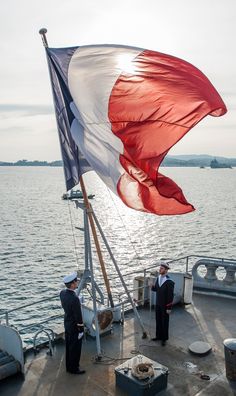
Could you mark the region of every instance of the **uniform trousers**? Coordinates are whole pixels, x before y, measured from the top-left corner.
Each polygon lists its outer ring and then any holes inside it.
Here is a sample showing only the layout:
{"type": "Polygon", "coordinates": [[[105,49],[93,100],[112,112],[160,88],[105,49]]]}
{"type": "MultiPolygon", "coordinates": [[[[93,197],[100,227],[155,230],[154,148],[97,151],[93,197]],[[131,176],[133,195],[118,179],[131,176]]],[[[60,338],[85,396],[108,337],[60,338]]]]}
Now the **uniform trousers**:
{"type": "Polygon", "coordinates": [[[163,341],[169,340],[168,339],[169,319],[169,314],[166,313],[166,307],[162,306],[156,305],[156,338],[163,341]]]}
{"type": "Polygon", "coordinates": [[[71,332],[65,331],[65,335],[66,353],[66,370],[69,372],[74,373],[79,369],[79,365],[81,353],[82,341],[82,337],[79,341],[78,338],[78,332],[71,332]]]}

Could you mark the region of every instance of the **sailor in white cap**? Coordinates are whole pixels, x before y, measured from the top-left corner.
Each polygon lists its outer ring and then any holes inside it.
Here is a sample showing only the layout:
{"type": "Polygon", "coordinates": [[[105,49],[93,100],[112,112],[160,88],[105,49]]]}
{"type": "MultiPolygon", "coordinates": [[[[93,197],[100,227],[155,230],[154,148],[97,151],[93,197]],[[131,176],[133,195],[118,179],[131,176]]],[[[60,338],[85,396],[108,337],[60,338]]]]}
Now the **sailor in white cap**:
{"type": "Polygon", "coordinates": [[[77,273],[73,272],[63,278],[66,288],[61,291],[60,294],[61,303],[64,310],[65,344],[66,342],[66,368],[67,372],[74,374],[84,374],[85,370],[80,369],[80,361],[82,342],[84,328],[81,309],[81,304],[79,298],[75,292],[78,286],[78,282],[77,273]]]}
{"type": "Polygon", "coordinates": [[[173,301],[174,287],[174,283],[167,274],[170,267],[167,263],[161,261],[159,269],[159,275],[156,280],[155,284],[151,285],[151,290],[156,292],[156,336],[152,340],[154,341],[161,340],[163,347],[168,339],[169,321],[169,315],[171,312],[173,301]]]}
{"type": "Polygon", "coordinates": [[[75,280],[77,281],[78,280],[77,276],[77,272],[74,272],[70,274],[65,276],[63,279],[63,282],[66,284],[70,283],[75,280]]]}

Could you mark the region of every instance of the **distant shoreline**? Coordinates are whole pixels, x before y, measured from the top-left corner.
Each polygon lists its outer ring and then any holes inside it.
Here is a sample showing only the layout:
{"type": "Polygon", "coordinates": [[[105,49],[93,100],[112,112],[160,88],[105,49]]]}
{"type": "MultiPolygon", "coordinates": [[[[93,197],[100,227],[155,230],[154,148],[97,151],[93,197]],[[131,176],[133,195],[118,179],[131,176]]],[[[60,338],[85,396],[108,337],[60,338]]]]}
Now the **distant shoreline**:
{"type": "Polygon", "coordinates": [[[63,165],[62,161],[60,160],[50,162],[44,161],[37,161],[39,160],[32,161],[24,160],[20,160],[16,162],[6,162],[0,161],[0,166],[37,166],[41,167],[43,166],[58,167],[62,167],[63,165]]]}
{"type": "MultiPolygon", "coordinates": [[[[210,167],[211,160],[216,160],[220,163],[226,164],[232,167],[236,167],[236,158],[231,158],[215,156],[207,155],[178,155],[174,156],[166,156],[164,160],[160,166],[167,167],[210,167]]],[[[24,159],[14,162],[6,162],[0,161],[0,166],[35,166],[42,167],[46,166],[53,167],[62,167],[63,165],[62,160],[58,160],[50,162],[44,161],[35,160],[31,161],[24,159]]]]}

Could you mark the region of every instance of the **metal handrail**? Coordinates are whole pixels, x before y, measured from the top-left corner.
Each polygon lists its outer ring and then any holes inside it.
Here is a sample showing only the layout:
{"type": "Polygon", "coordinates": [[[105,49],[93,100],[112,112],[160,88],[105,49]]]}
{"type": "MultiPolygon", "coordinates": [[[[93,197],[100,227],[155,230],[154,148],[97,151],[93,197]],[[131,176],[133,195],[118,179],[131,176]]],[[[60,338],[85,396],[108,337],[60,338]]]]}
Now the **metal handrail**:
{"type": "MultiPolygon", "coordinates": [[[[192,254],[194,255],[191,255],[180,257],[176,259],[168,260],[167,263],[169,264],[183,260],[186,260],[186,272],[188,272],[188,262],[190,258],[201,258],[217,260],[222,261],[222,263],[226,262],[227,264],[227,261],[234,262],[236,263],[236,260],[232,259],[215,257],[211,256],[199,255],[192,254]]],[[[157,264],[155,264],[153,265],[145,268],[146,271],[154,268],[157,267],[157,264]]]]}
{"type": "Polygon", "coordinates": [[[52,353],[54,345],[54,333],[52,329],[48,328],[43,328],[45,329],[41,329],[35,333],[33,340],[33,347],[35,355],[37,351],[36,344],[36,339],[40,333],[46,333],[47,336],[49,341],[49,352],[52,357],[52,353]],[[49,333],[51,333],[52,337],[52,341],[51,338],[51,337],[49,333]]]}
{"type": "MultiPolygon", "coordinates": [[[[169,260],[165,261],[169,264],[170,264],[184,260],[186,261],[186,264],[185,269],[186,267],[186,272],[188,272],[188,269],[189,259],[194,258],[204,258],[208,259],[219,260],[223,262],[228,262],[226,261],[234,262],[234,260],[236,264],[236,260],[232,259],[228,259],[220,257],[221,258],[217,257],[202,255],[197,255],[193,254],[191,255],[185,256],[174,259],[169,260]]],[[[131,275],[135,274],[136,275],[140,273],[144,273],[144,272],[157,267],[158,264],[156,263],[148,267],[138,270],[133,270],[128,272],[124,274],[125,277],[131,275]]],[[[111,280],[117,278],[117,276],[115,272],[114,275],[112,273],[112,277],[110,274],[109,279],[111,280]]]]}
{"type": "MultiPolygon", "coordinates": [[[[5,321],[8,326],[9,324],[9,314],[11,313],[33,305],[39,304],[43,302],[50,301],[54,299],[58,298],[58,295],[54,295],[56,296],[53,296],[36,301],[14,308],[9,310],[5,310],[4,312],[0,314],[0,318],[1,317],[5,316],[5,321]]],[[[32,325],[31,327],[33,327],[32,325]]]]}
{"type": "MultiPolygon", "coordinates": [[[[9,313],[20,310],[21,309],[38,304],[52,300],[59,297],[58,296],[58,295],[46,298],[27,304],[21,306],[14,309],[8,310],[1,314],[0,316],[4,316],[5,314],[5,320],[7,325],[9,325],[9,313]]],[[[65,315],[63,314],[59,315],[56,315],[45,320],[35,323],[33,323],[18,330],[21,333],[28,329],[32,328],[36,326],[40,326],[51,321],[61,318],[65,315]]],[[[143,286],[140,287],[131,289],[130,292],[131,293],[135,291],[143,288],[143,286]]],[[[118,306],[125,303],[125,304],[128,303],[128,300],[126,300],[114,305],[118,306]]],[[[124,290],[122,293],[118,293],[118,298],[120,299],[122,295],[126,295],[125,294],[124,290]]]]}
{"type": "Polygon", "coordinates": [[[0,316],[4,316],[4,315],[6,312],[9,313],[25,308],[33,305],[38,304],[42,302],[48,301],[53,299],[58,298],[58,293],[57,295],[39,300],[35,301],[31,303],[20,306],[9,310],[7,310],[0,314],[0,316]]]}
{"type": "MultiPolygon", "coordinates": [[[[229,265],[232,265],[232,262],[235,262],[236,265],[236,260],[216,257],[203,255],[197,255],[193,254],[191,255],[185,256],[170,260],[166,261],[169,264],[175,263],[184,260],[186,261],[185,266],[185,272],[189,272],[189,260],[195,258],[202,258],[215,260],[222,261],[222,263],[227,263],[227,261],[230,261],[229,265]]],[[[148,267],[138,270],[133,270],[126,273],[123,275],[126,277],[130,275],[134,275],[143,274],[144,277],[146,277],[146,273],[150,270],[157,267],[157,263],[155,263],[148,267]]],[[[118,278],[117,277],[116,273],[113,274],[109,276],[110,281],[111,280],[118,278]]],[[[99,285],[102,285],[102,282],[100,282],[99,285]]]]}
{"type": "Polygon", "coordinates": [[[36,326],[41,326],[43,324],[47,323],[56,319],[63,318],[64,316],[64,314],[60,314],[62,315],[56,315],[52,317],[51,317],[48,319],[37,323],[31,324],[22,328],[19,330],[18,329],[19,333],[20,333],[28,329],[32,328],[36,326]]]}
{"type": "MultiPolygon", "coordinates": [[[[189,256],[184,256],[176,259],[165,261],[169,264],[183,260],[185,260],[186,261],[185,266],[185,272],[188,273],[189,267],[189,259],[198,258],[202,258],[210,260],[221,261],[223,266],[226,264],[229,266],[236,264],[236,260],[232,259],[220,258],[211,256],[199,255],[187,255],[189,256]],[[230,261],[229,262],[229,263],[226,262],[230,261]]],[[[147,272],[152,269],[157,267],[157,263],[153,265],[148,267],[142,270],[136,271],[136,274],[142,272],[143,272],[143,280],[144,278],[143,286],[130,290],[130,292],[136,291],[137,290],[146,288],[145,284],[145,280],[147,276],[147,272]]],[[[121,301],[122,296],[125,295],[125,292],[121,292],[120,294],[119,292],[119,298],[121,301]]],[[[123,305],[128,304],[129,304],[129,300],[123,300],[123,305]]]]}

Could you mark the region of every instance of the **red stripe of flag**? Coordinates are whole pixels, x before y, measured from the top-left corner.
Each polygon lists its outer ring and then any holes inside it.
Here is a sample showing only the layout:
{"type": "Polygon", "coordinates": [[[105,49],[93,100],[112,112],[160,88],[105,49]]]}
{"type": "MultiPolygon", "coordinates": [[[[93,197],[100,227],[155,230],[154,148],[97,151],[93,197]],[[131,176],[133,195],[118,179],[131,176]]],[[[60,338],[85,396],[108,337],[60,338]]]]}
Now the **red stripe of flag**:
{"type": "Polygon", "coordinates": [[[122,140],[124,147],[124,153],[120,157],[120,161],[126,172],[120,179],[117,188],[121,199],[130,207],[147,212],[155,213],[160,215],[181,214],[190,212],[194,210],[193,206],[187,202],[181,189],[169,178],[159,173],[159,167],[163,159],[171,147],[177,142],[195,125],[208,114],[215,116],[223,115],[227,110],[220,96],[205,75],[192,65],[178,58],[152,51],[143,51],[133,62],[135,69],[135,74],[122,73],[114,85],[109,102],[109,118],[113,133],[122,140]]]}

